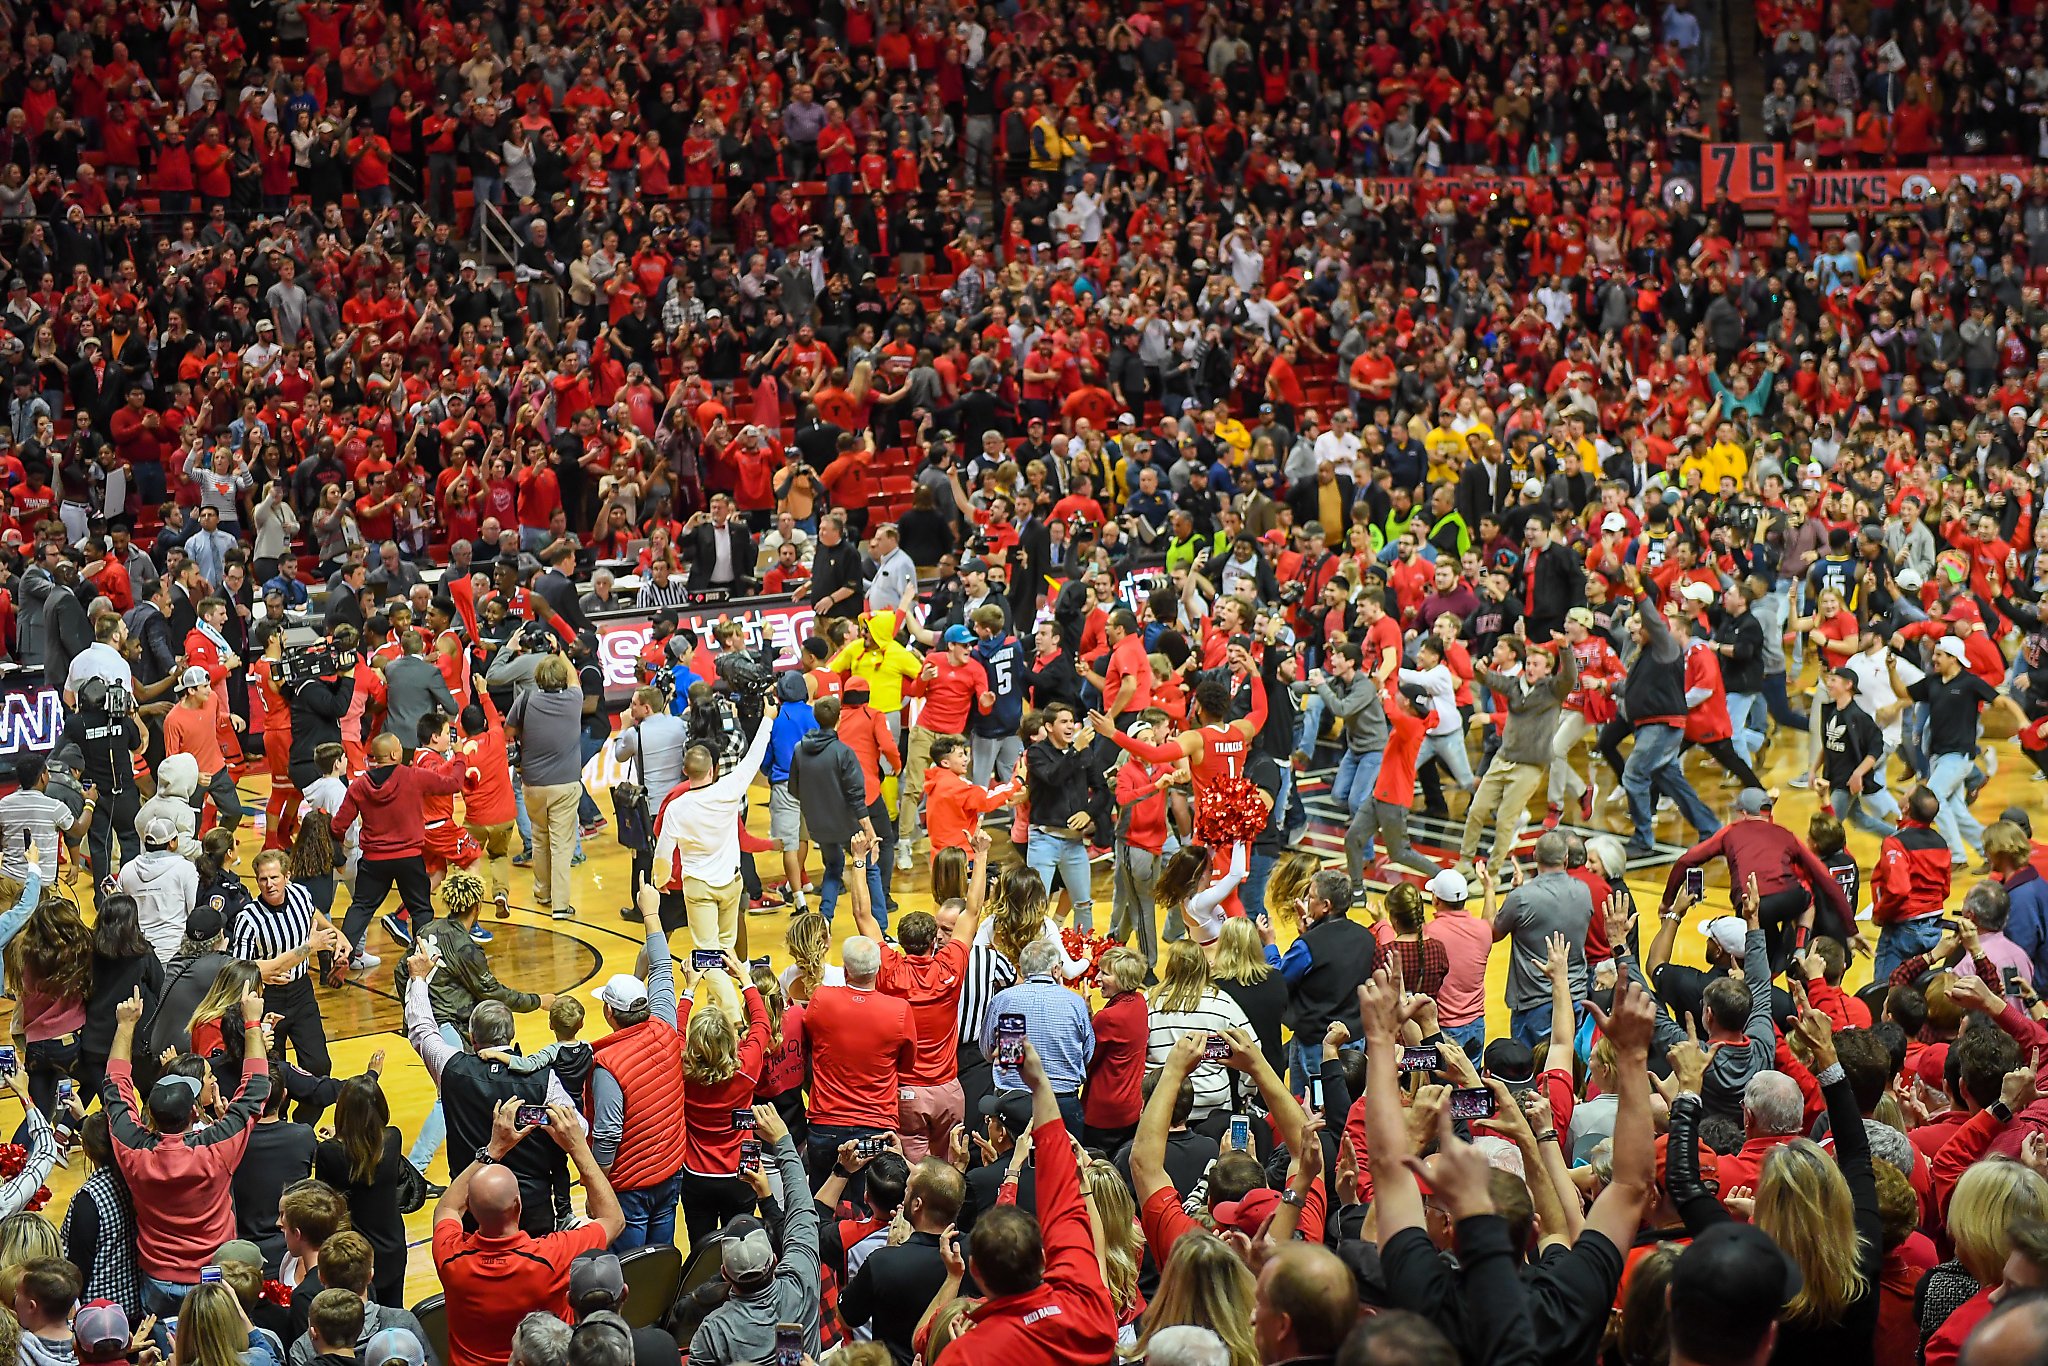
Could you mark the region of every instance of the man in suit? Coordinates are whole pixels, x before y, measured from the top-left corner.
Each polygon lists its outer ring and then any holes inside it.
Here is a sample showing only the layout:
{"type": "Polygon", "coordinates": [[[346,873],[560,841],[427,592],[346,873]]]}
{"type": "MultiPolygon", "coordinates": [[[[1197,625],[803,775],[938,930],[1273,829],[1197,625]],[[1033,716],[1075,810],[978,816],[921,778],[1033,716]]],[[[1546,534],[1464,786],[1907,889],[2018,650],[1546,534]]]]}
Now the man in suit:
{"type": "Polygon", "coordinates": [[[437,709],[450,717],[461,711],[438,667],[424,656],[425,641],[418,630],[406,629],[399,638],[401,655],[385,664],[386,712],[383,730],[398,737],[404,748],[408,764],[416,743],[420,718],[437,709]]]}
{"type": "Polygon", "coordinates": [[[138,642],[139,652],[133,667],[139,684],[152,684],[170,676],[176,664],[177,648],[170,626],[170,612],[174,593],[178,591],[170,578],[159,577],[149,582],[146,597],[127,613],[124,617],[130,636],[138,642]]]}
{"type": "Polygon", "coordinates": [[[1009,587],[1013,621],[1024,622],[1035,620],[1039,599],[1046,589],[1046,578],[1052,566],[1052,542],[1048,525],[1033,510],[1017,527],[1019,542],[1011,557],[1012,565],[1009,587]]]}
{"type": "Polygon", "coordinates": [[[44,654],[46,677],[51,687],[65,687],[72,660],[94,642],[93,630],[81,592],[78,563],[67,557],[58,560],[53,571],[54,583],[45,601],[45,633],[44,654]]]}
{"type": "Polygon", "coordinates": [[[539,595],[553,610],[578,633],[594,629],[585,614],[574,577],[576,552],[571,546],[559,545],[550,552],[547,569],[533,580],[532,591],[539,595]]]}
{"type": "Polygon", "coordinates": [[[711,495],[708,513],[693,515],[689,530],[692,564],[687,586],[694,591],[725,587],[737,596],[750,592],[753,586],[751,575],[756,558],[753,538],[746,524],[735,516],[731,498],[722,492],[711,495]]]}
{"type": "Polygon", "coordinates": [[[110,418],[119,396],[125,389],[118,366],[106,357],[103,344],[99,338],[89,336],[81,343],[81,359],[70,368],[67,387],[74,408],[90,413],[98,425],[104,425],[110,418]]]}
{"type": "Polygon", "coordinates": [[[349,565],[342,571],[340,582],[330,589],[325,615],[325,625],[330,635],[337,625],[348,624],[362,631],[366,618],[361,599],[367,580],[367,568],[361,561],[349,565]]]}
{"type": "Polygon", "coordinates": [[[1455,508],[1468,526],[1476,528],[1481,516],[1496,516],[1512,502],[1515,489],[1514,473],[1500,457],[1499,447],[1486,442],[1460,472],[1456,489],[1455,508]]]}

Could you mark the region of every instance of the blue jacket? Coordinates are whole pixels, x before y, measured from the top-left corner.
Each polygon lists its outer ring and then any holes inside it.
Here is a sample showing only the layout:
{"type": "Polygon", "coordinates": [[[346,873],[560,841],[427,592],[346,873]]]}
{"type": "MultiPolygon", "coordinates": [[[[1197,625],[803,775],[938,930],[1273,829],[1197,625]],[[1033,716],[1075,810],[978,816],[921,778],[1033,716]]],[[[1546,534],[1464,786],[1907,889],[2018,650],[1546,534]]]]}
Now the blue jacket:
{"type": "Polygon", "coordinates": [[[807,702],[799,703],[785,702],[780,704],[772,725],[766,768],[767,777],[771,784],[788,781],[797,744],[805,734],[817,727],[813,706],[807,702]]]}
{"type": "Polygon", "coordinates": [[[2048,882],[2032,866],[2020,869],[2006,888],[2011,906],[2005,934],[2029,956],[2034,965],[2036,980],[2048,980],[2048,882]]]}

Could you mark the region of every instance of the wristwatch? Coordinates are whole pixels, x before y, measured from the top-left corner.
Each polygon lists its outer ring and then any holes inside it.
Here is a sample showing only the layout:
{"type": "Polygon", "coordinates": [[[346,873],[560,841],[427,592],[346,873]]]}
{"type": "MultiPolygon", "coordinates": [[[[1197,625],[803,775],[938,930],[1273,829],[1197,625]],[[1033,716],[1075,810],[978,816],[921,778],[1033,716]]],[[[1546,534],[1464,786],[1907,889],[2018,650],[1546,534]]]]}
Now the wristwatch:
{"type": "Polygon", "coordinates": [[[2013,1117],[2013,1113],[2009,1106],[2002,1099],[1987,1107],[2001,1124],[2009,1123],[2013,1117]]]}
{"type": "Polygon", "coordinates": [[[1305,1193],[1294,1189],[1291,1186],[1280,1194],[1280,1204],[1301,1208],[1305,1203],[1305,1193]]]}
{"type": "Polygon", "coordinates": [[[487,1145],[478,1148],[474,1155],[473,1161],[475,1165],[483,1166],[498,1164],[498,1159],[490,1151],[487,1145]]]}

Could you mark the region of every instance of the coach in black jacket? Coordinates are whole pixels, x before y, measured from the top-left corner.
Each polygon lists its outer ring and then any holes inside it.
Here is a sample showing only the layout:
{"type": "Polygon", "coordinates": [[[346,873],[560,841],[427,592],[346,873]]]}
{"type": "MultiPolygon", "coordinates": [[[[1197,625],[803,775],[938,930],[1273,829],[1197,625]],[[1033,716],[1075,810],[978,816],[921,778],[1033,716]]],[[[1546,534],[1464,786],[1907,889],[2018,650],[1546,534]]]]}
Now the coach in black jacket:
{"type": "Polygon", "coordinates": [[[711,513],[704,519],[694,519],[688,534],[692,565],[687,582],[689,590],[698,591],[714,588],[726,588],[736,595],[745,595],[753,590],[756,553],[755,541],[746,523],[733,514],[730,500],[714,494],[711,513]],[[721,536],[726,539],[730,577],[721,580],[714,577],[718,562],[718,549],[721,536]],[[722,524],[717,520],[721,512],[725,515],[722,524]]]}

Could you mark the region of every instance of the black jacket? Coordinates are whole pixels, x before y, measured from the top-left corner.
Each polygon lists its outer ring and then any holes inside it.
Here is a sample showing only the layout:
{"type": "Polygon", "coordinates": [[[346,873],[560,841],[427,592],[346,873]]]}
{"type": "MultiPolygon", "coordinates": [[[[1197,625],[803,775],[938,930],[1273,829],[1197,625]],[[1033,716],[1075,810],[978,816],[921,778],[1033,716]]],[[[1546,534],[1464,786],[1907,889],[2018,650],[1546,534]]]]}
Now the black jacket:
{"type": "Polygon", "coordinates": [[[1628,670],[1621,694],[1621,715],[1636,726],[1654,718],[1679,726],[1689,710],[1685,703],[1683,677],[1683,650],[1657,610],[1646,610],[1641,616],[1650,637],[1628,670]]]}
{"type": "Polygon", "coordinates": [[[1108,832],[1100,810],[1109,791],[1095,747],[1089,744],[1075,750],[1062,750],[1043,739],[1028,749],[1028,790],[1032,826],[1064,831],[1072,815],[1085,812],[1097,819],[1089,838],[1104,839],[1108,832]]]}
{"type": "MultiPolygon", "coordinates": [[[[1301,526],[1312,521],[1320,522],[1320,485],[1313,478],[1298,481],[1289,487],[1284,498],[1294,512],[1296,525],[1301,526]]],[[[1356,496],[1355,484],[1351,478],[1339,473],[1334,477],[1346,519],[1356,496]]],[[[1323,527],[1327,538],[1333,544],[1341,543],[1346,530],[1346,524],[1335,527],[1323,527]]]]}
{"type": "Polygon", "coordinates": [[[1528,614],[1532,622],[1560,629],[1567,610],[1584,603],[1584,584],[1582,561],[1562,543],[1552,542],[1530,560],[1528,570],[1534,583],[1528,614]]]}
{"type": "Polygon", "coordinates": [[[347,710],[353,698],[354,676],[352,671],[333,679],[321,678],[307,681],[295,690],[290,699],[292,730],[290,765],[294,781],[302,790],[319,776],[314,770],[314,752],[320,744],[341,742],[339,719],[347,710]]]}
{"type": "Polygon", "coordinates": [[[897,1366],[908,1366],[914,1357],[913,1338],[919,1320],[947,1275],[937,1235],[914,1231],[903,1244],[877,1249],[864,1260],[839,1299],[842,1320],[853,1327],[869,1326],[874,1340],[887,1346],[897,1366]]]}
{"type": "Polygon", "coordinates": [[[798,799],[811,838],[822,845],[848,842],[860,828],[860,821],[866,809],[866,780],[857,755],[834,732],[819,728],[808,732],[798,743],[792,759],[789,783],[790,794],[798,799]]]}
{"type": "MultiPolygon", "coordinates": [[[[744,593],[752,589],[756,559],[756,544],[743,520],[735,516],[729,522],[731,566],[734,577],[730,586],[735,593],[744,593]]],[[[694,527],[689,543],[692,563],[687,586],[694,591],[713,587],[712,574],[716,564],[715,529],[707,522],[694,527]]],[[[858,556],[856,551],[854,558],[854,571],[858,575],[858,556]]],[[[850,543],[842,541],[841,545],[850,549],[850,543]]],[[[857,594],[854,603],[861,601],[857,594]]]]}
{"type": "Polygon", "coordinates": [[[1510,500],[1513,487],[1513,475],[1506,460],[1499,461],[1490,477],[1483,461],[1475,459],[1466,464],[1460,474],[1455,492],[1455,509],[1476,532],[1480,516],[1497,514],[1510,500]]]}
{"type": "Polygon", "coordinates": [[[46,603],[44,657],[47,679],[51,687],[63,688],[72,662],[78,654],[93,643],[93,629],[84,605],[75,589],[67,589],[60,581],[50,590],[46,603]]]}
{"type": "Polygon", "coordinates": [[[811,568],[811,577],[804,597],[824,616],[857,617],[864,605],[864,581],[859,554],[851,542],[842,539],[836,546],[828,546],[819,541],[815,548],[811,568]],[[823,598],[843,587],[851,587],[854,591],[847,599],[828,606],[823,605],[823,598]]]}
{"type": "Polygon", "coordinates": [[[1712,639],[1717,643],[1732,646],[1730,652],[1720,657],[1724,683],[1728,694],[1761,692],[1763,673],[1762,655],[1764,646],[1763,629],[1753,612],[1745,611],[1739,615],[1725,614],[1715,626],[1712,639]]]}
{"type": "MultiPolygon", "coordinates": [[[[440,1094],[447,1126],[448,1153],[464,1166],[490,1141],[494,1108],[508,1098],[536,1105],[545,1104],[550,1073],[546,1070],[522,1075],[501,1064],[489,1062],[466,1050],[451,1057],[442,1071],[440,1094]]],[[[532,1133],[510,1150],[502,1163],[518,1178],[522,1204],[521,1227],[538,1238],[555,1230],[553,1193],[558,1181],[566,1184],[567,1166],[563,1150],[543,1133],[532,1133]]]]}

